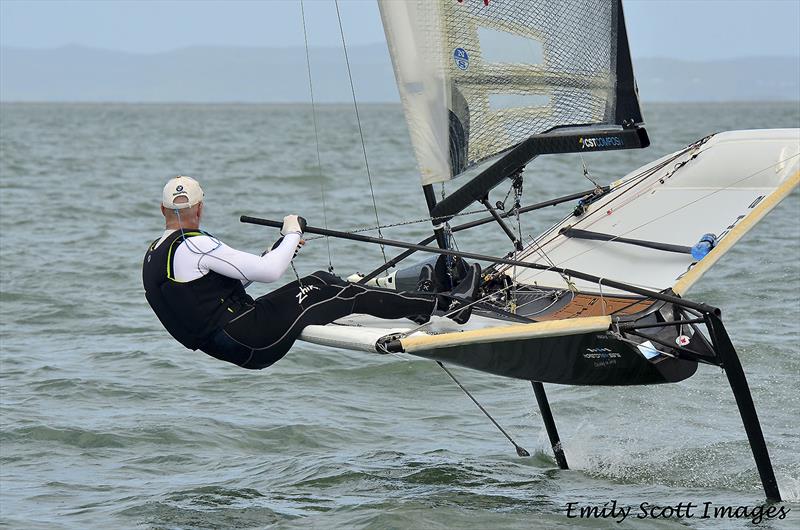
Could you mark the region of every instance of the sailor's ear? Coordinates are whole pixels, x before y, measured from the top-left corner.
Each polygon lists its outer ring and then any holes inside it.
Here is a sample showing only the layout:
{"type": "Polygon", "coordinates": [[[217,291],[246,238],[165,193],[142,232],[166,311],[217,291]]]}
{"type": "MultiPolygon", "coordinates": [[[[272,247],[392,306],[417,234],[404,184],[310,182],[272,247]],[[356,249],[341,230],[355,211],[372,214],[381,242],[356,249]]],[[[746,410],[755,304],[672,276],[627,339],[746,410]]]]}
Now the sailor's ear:
{"type": "Polygon", "coordinates": [[[162,214],[166,219],[167,216],[167,209],[161,203],[160,207],[162,214]]]}

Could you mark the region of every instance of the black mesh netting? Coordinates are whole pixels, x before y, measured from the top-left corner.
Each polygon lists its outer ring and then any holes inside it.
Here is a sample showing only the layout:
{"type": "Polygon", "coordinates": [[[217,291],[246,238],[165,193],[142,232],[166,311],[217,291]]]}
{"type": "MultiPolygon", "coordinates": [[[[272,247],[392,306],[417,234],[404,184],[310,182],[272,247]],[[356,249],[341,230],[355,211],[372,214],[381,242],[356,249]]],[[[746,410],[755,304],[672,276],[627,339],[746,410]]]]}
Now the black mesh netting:
{"type": "MultiPolygon", "coordinates": [[[[617,19],[620,7],[614,0],[490,0],[488,7],[483,0],[439,0],[437,22],[419,21],[424,29],[441,33],[441,54],[451,86],[450,123],[451,149],[455,174],[536,134],[557,126],[614,123],[617,47],[617,19]],[[528,62],[520,58],[520,50],[508,49],[506,60],[495,42],[489,54],[486,31],[511,36],[511,44],[529,42],[533,51],[528,62]],[[513,103],[502,108],[491,103],[499,96],[513,103]]],[[[427,10],[435,6],[428,2],[427,10]]]]}

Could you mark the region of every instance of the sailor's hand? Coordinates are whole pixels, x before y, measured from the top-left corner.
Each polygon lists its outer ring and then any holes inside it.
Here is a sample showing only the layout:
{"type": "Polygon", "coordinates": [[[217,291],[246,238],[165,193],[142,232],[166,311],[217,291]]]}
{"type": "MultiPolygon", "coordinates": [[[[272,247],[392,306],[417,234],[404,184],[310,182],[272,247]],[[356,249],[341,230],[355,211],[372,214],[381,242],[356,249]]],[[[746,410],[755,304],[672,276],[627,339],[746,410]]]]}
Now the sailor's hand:
{"type": "Polygon", "coordinates": [[[307,223],[304,218],[297,215],[292,214],[284,217],[283,221],[283,225],[280,233],[284,236],[290,233],[297,233],[301,235],[304,231],[307,223]]]}

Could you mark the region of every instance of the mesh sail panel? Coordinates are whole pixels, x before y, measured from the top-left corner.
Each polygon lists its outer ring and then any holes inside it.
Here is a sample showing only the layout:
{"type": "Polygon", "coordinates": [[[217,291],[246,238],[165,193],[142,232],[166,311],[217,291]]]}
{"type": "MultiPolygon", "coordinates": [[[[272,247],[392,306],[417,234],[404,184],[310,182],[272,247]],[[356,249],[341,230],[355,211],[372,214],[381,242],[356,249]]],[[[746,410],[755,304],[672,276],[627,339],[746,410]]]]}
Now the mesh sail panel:
{"type": "Polygon", "coordinates": [[[587,125],[622,125],[622,119],[636,124],[641,121],[632,73],[620,2],[601,0],[489,0],[488,5],[482,0],[415,0],[400,2],[381,0],[380,7],[398,84],[424,184],[447,180],[532,136],[560,126],[587,125]],[[628,100],[617,109],[620,98],[628,100]]]}

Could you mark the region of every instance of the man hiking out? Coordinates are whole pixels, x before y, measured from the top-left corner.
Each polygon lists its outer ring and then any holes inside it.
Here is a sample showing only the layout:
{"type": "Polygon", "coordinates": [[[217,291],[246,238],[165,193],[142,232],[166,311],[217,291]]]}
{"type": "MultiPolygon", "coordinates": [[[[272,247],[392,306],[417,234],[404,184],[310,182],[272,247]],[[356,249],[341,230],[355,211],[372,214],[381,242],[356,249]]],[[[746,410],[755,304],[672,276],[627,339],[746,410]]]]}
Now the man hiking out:
{"type": "MultiPolygon", "coordinates": [[[[314,324],[323,325],[353,313],[362,313],[385,319],[410,318],[424,322],[440,305],[453,320],[463,324],[470,317],[471,305],[480,277],[480,268],[476,263],[456,289],[445,295],[426,292],[399,292],[347,282],[328,272],[318,271],[254,300],[244,289],[252,282],[270,283],[279,279],[303,244],[304,219],[296,215],[284,216],[281,237],[270,251],[261,256],[235,250],[201,229],[204,193],[198,182],[190,177],[179,176],[167,182],[162,195],[161,210],[166,222],[166,230],[149,248],[143,261],[143,282],[148,302],[168,332],[184,346],[249,369],[261,369],[271,365],[286,354],[305,326],[314,324]]],[[[430,266],[423,272],[430,274],[430,266]]]]}

